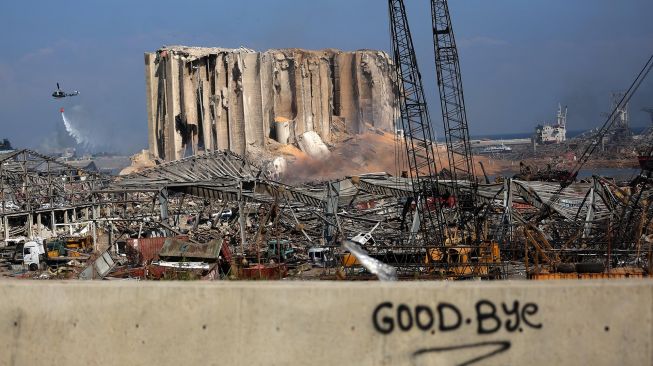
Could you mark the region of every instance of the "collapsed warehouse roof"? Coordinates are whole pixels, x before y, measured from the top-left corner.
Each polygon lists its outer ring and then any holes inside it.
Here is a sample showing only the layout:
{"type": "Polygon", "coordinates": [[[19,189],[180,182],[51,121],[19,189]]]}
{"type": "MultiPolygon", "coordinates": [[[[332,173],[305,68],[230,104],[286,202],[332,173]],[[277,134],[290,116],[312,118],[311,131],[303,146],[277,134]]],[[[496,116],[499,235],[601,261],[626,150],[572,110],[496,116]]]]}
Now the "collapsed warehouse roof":
{"type": "MultiPolygon", "coordinates": [[[[415,260],[424,249],[410,240],[414,209],[410,202],[412,187],[409,179],[378,173],[348,177],[333,181],[290,185],[277,182],[267,177],[262,169],[241,156],[228,151],[216,151],[162,164],[144,171],[120,177],[110,177],[82,170],[28,150],[22,150],[4,159],[0,167],[0,186],[3,200],[0,213],[5,239],[21,235],[31,237],[49,230],[53,235],[62,230],[61,224],[90,220],[99,228],[113,233],[113,242],[126,238],[165,233],[187,235],[191,244],[227,239],[234,253],[265,251],[268,242],[277,236],[301,251],[317,246],[328,247],[340,252],[339,241],[372,231],[372,237],[377,238],[362,245],[366,250],[407,271],[419,271],[425,265],[415,260]]],[[[627,201],[628,190],[596,177],[591,183],[575,183],[562,192],[558,200],[550,200],[560,187],[557,183],[510,180],[495,184],[483,184],[478,187],[479,199],[484,203],[484,211],[478,213],[490,217],[490,233],[501,243],[508,259],[516,241],[520,241],[522,226],[544,207],[549,207],[551,213],[536,228],[552,248],[545,249],[559,254],[569,250],[591,252],[593,245],[603,248],[606,220],[627,201]]],[[[438,180],[437,192],[451,191],[450,181],[438,180]]],[[[468,190],[470,184],[460,180],[459,185],[468,190]]]]}

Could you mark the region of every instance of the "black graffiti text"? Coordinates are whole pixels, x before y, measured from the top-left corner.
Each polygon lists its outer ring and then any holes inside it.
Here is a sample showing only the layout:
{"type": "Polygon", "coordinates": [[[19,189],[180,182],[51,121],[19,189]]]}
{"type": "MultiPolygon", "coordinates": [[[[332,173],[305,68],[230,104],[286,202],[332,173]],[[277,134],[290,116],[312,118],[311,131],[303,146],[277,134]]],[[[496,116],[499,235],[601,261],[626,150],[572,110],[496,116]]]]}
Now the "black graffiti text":
{"type": "Polygon", "coordinates": [[[488,300],[480,300],[475,303],[473,316],[469,317],[464,316],[463,312],[454,304],[446,302],[440,302],[435,305],[410,305],[403,303],[395,304],[391,302],[383,302],[377,305],[372,314],[372,321],[375,330],[382,334],[389,334],[395,332],[407,332],[413,330],[428,332],[450,332],[455,331],[466,325],[475,325],[475,329],[478,334],[493,334],[503,329],[510,333],[518,331],[522,332],[525,328],[536,329],[542,328],[542,324],[535,319],[539,309],[538,305],[532,302],[522,303],[517,300],[508,303],[502,302],[497,304],[488,300]]]}

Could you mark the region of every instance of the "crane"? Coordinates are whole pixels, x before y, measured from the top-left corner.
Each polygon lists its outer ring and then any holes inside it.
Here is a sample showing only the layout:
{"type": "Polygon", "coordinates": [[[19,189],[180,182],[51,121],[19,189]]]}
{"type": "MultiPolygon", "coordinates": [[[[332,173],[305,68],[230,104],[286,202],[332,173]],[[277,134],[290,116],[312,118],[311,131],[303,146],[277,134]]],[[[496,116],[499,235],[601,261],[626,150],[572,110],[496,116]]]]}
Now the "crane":
{"type": "Polygon", "coordinates": [[[446,0],[431,0],[431,14],[437,83],[439,88],[441,108],[444,127],[449,165],[451,173],[451,186],[457,199],[456,212],[458,227],[473,235],[474,240],[481,240],[480,221],[477,216],[479,209],[477,195],[477,183],[475,175],[464,98],[458,51],[456,45],[448,4],[446,0]],[[463,190],[459,181],[463,179],[469,180],[471,187],[467,190],[463,190]]]}
{"type": "MultiPolygon", "coordinates": [[[[447,278],[458,278],[471,277],[494,278],[502,274],[497,266],[500,261],[498,246],[493,243],[480,243],[480,245],[470,245],[459,240],[473,238],[468,231],[447,223],[444,214],[444,200],[446,193],[441,191],[435,160],[436,152],[431,126],[431,122],[424,94],[421,76],[417,62],[404,4],[402,0],[388,0],[389,7],[393,56],[398,83],[401,118],[413,192],[412,196],[416,204],[415,217],[419,219],[421,237],[426,256],[424,264],[435,273],[447,278]]],[[[474,212],[460,220],[466,223],[474,219],[474,212]]],[[[469,165],[466,170],[473,175],[473,168],[469,165]]],[[[467,207],[468,199],[463,206],[467,207]]],[[[468,136],[465,141],[469,142],[468,136]]]]}
{"type": "MultiPolygon", "coordinates": [[[[608,238],[613,240],[608,240],[609,245],[608,250],[608,257],[606,261],[608,268],[614,263],[619,263],[619,257],[611,258],[613,250],[629,250],[636,246],[638,251],[642,233],[644,233],[649,226],[653,217],[651,210],[651,203],[650,188],[652,184],[651,180],[653,173],[649,165],[643,165],[640,173],[631,183],[631,192],[621,211],[614,219],[615,223],[611,226],[608,238]],[[612,241],[616,245],[611,245],[612,241]]],[[[647,146],[642,156],[650,159],[653,154],[653,142],[647,132],[645,142],[647,146]]],[[[653,120],[653,108],[643,108],[643,111],[649,112],[653,120]]],[[[649,272],[652,266],[650,255],[649,257],[649,272]]],[[[649,250],[651,245],[649,242],[649,250]]]]}
{"type": "Polygon", "coordinates": [[[401,114],[400,118],[404,132],[404,139],[410,172],[410,177],[413,189],[413,200],[417,206],[415,211],[420,223],[421,237],[425,248],[441,247],[443,240],[444,221],[439,206],[434,210],[428,208],[427,200],[432,199],[434,203],[438,204],[437,180],[434,148],[430,120],[423,89],[422,81],[417,62],[404,4],[402,0],[388,0],[392,43],[392,49],[399,89],[399,107],[401,114]]]}

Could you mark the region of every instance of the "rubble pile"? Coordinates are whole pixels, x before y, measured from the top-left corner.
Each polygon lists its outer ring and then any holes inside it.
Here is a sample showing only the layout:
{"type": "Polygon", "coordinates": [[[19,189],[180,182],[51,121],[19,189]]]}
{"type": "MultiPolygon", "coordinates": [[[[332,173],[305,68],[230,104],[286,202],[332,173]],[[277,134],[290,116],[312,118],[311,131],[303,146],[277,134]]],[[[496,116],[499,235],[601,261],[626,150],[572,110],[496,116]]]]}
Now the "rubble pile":
{"type": "MultiPolygon", "coordinates": [[[[524,252],[524,244],[539,233],[519,224],[545,206],[549,207],[548,216],[537,227],[547,235],[537,238],[551,247],[539,247],[543,254],[557,246],[556,256],[576,260],[603,250],[604,242],[596,240],[605,235],[605,222],[629,194],[628,189],[598,178],[589,183],[574,183],[556,200],[551,199],[559,189],[559,183],[510,179],[497,183],[478,185],[478,194],[488,218],[487,231],[500,240],[477,253],[450,248],[445,257],[419,245],[419,219],[410,179],[384,173],[364,174],[323,181],[286,184],[267,174],[265,168],[227,150],[208,153],[162,164],[126,175],[113,177],[85,171],[28,150],[20,150],[0,160],[0,217],[2,241],[0,275],[42,279],[103,279],[121,278],[162,280],[318,278],[322,279],[375,278],[365,265],[372,259],[394,267],[398,278],[507,278],[517,275],[525,276],[530,266],[518,264],[530,255],[524,252]]],[[[439,206],[446,220],[452,220],[456,198],[450,195],[452,182],[442,178],[434,189],[440,196],[429,198],[422,209],[433,210],[439,206]]],[[[621,262],[640,261],[650,252],[650,243],[645,240],[640,248],[620,248],[621,262]]],[[[470,190],[470,182],[458,181],[458,185],[470,190]]],[[[535,261],[539,274],[542,265],[535,261]]]]}

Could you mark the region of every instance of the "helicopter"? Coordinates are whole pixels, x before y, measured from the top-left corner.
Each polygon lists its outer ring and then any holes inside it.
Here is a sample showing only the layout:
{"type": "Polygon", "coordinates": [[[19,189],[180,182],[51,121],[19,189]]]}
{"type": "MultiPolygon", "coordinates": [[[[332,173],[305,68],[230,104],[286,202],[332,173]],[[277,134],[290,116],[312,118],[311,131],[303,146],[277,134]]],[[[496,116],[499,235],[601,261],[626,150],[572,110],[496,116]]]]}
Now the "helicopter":
{"type": "Polygon", "coordinates": [[[74,91],[71,93],[67,93],[61,90],[58,82],[57,85],[57,90],[56,90],[52,93],[52,97],[56,98],[57,99],[67,97],[75,96],[79,95],[79,92],[78,91],[74,91]]]}

